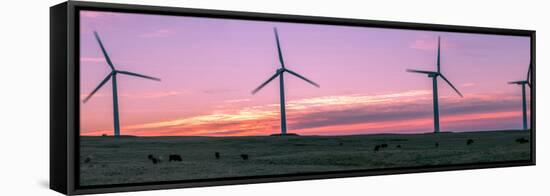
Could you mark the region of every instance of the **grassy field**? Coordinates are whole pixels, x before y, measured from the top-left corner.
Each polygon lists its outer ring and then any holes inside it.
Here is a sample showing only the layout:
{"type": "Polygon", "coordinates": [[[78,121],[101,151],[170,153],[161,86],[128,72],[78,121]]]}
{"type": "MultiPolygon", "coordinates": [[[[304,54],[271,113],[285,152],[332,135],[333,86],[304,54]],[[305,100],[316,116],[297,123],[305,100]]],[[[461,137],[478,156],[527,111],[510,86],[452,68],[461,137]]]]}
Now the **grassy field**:
{"type": "Polygon", "coordinates": [[[230,177],[329,171],[439,165],[519,160],[530,160],[530,143],[521,144],[515,141],[520,138],[530,139],[529,131],[493,131],[486,132],[399,135],[391,134],[343,136],[289,136],[285,137],[267,136],[243,137],[123,137],[119,138],[105,137],[81,137],[80,161],[81,185],[92,185],[199,179],[230,177]],[[146,157],[150,154],[163,157],[161,164],[154,164],[146,157]],[[180,154],[183,162],[168,162],[168,154],[180,154]],[[387,144],[387,147],[374,152],[375,145],[387,144]],[[249,160],[242,160],[240,154],[249,154],[249,160]],[[217,151],[222,155],[218,161],[214,155],[217,151]],[[466,145],[469,139],[475,141],[470,145],[466,145]],[[440,147],[434,146],[437,141],[440,147]]]}

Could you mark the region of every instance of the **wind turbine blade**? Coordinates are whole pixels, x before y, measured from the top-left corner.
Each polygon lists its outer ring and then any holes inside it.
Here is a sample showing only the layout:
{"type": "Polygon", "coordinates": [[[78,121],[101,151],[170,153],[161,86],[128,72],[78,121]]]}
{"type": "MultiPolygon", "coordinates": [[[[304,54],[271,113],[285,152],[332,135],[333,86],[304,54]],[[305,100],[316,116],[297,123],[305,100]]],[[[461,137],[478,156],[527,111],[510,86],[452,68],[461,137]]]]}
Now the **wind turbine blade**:
{"type": "Polygon", "coordinates": [[[111,68],[113,70],[115,70],[114,66],[111,61],[111,60],[106,51],[98,34],[95,30],[94,33],[94,35],[96,39],[99,44],[103,54],[104,54],[104,56],[108,64],[111,68]]]}
{"type": "Polygon", "coordinates": [[[303,80],[319,88],[321,86],[316,83],[308,79],[303,76],[299,75],[299,74],[288,69],[286,69],[286,71],[295,76],[302,79],[303,80]]]}
{"type": "Polygon", "coordinates": [[[284,68],[285,68],[284,62],[281,49],[279,39],[277,28],[275,26],[274,31],[274,32],[276,40],[277,47],[278,51],[278,55],[280,63],[283,69],[284,68]]]}
{"type": "Polygon", "coordinates": [[[530,63],[528,70],[527,76],[527,80],[526,80],[528,83],[529,87],[531,87],[531,82],[532,84],[531,77],[531,65],[530,63]]]}
{"type": "Polygon", "coordinates": [[[108,74],[100,84],[82,101],[85,103],[102,87],[110,78],[111,78],[112,74],[111,72],[110,74],[108,74]]]}
{"type": "Polygon", "coordinates": [[[263,83],[258,87],[252,91],[252,94],[255,94],[256,93],[269,83],[271,81],[277,77],[281,72],[277,71],[279,72],[277,72],[271,77],[266,81],[263,83]]]}
{"type": "Polygon", "coordinates": [[[459,94],[462,98],[463,96],[453,84],[443,75],[440,75],[442,79],[443,79],[457,92],[455,93],[459,94]]]}
{"type": "Polygon", "coordinates": [[[405,71],[415,73],[430,74],[438,74],[438,72],[428,71],[418,70],[412,69],[408,69],[405,71]]]}
{"type": "Polygon", "coordinates": [[[161,81],[161,79],[149,76],[144,75],[131,72],[127,71],[117,71],[117,73],[118,73],[134,76],[143,78],[157,81],[161,81]]]}
{"type": "Polygon", "coordinates": [[[510,81],[512,82],[508,82],[508,84],[518,84],[519,85],[520,84],[527,83],[527,81],[510,81]]]}
{"type": "Polygon", "coordinates": [[[441,73],[440,66],[440,38],[438,35],[438,43],[437,58],[437,72],[440,73],[441,73]]]}

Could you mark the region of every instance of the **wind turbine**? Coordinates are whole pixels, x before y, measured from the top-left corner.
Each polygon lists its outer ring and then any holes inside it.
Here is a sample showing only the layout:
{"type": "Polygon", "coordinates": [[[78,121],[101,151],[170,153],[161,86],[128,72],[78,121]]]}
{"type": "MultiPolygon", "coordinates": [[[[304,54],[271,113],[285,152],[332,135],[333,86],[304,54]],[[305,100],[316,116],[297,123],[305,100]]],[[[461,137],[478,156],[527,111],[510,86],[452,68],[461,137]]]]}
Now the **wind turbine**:
{"type": "Polygon", "coordinates": [[[520,85],[522,88],[522,110],[523,118],[522,116],[523,124],[523,129],[526,130],[527,130],[527,117],[526,94],[526,90],[525,85],[528,85],[531,89],[531,65],[529,65],[527,76],[527,80],[517,81],[508,82],[508,84],[513,84],[520,85]]]}
{"type": "Polygon", "coordinates": [[[118,137],[120,134],[119,113],[118,106],[117,78],[117,74],[120,74],[132,76],[148,79],[158,81],[161,79],[153,77],[127,71],[121,70],[116,69],[105,49],[97,32],[94,30],[94,35],[100,47],[105,59],[107,63],[111,69],[111,71],[100,83],[83,101],[85,103],[106,83],[110,80],[112,81],[112,86],[113,106],[114,128],[114,136],[118,137]]]}
{"type": "Polygon", "coordinates": [[[284,83],[284,74],[285,72],[295,76],[317,87],[321,87],[318,84],[304,77],[293,71],[286,68],[284,62],[283,57],[280,46],[279,40],[278,33],[276,28],[274,28],[274,32],[278,51],[278,55],[281,67],[281,68],[277,69],[274,75],[272,76],[258,87],[252,91],[252,95],[256,93],[273,80],[277,77],[279,77],[280,99],[281,122],[281,135],[287,135],[286,120],[285,106],[284,83]]]}
{"type": "Polygon", "coordinates": [[[438,37],[437,63],[437,71],[425,71],[421,70],[407,69],[408,72],[418,73],[423,74],[427,74],[428,78],[432,78],[433,84],[433,94],[434,126],[434,133],[439,133],[440,131],[439,120],[439,114],[438,93],[437,78],[440,77],[453,88],[456,93],[461,97],[463,97],[463,96],[453,84],[441,73],[440,66],[440,37],[438,37]]]}

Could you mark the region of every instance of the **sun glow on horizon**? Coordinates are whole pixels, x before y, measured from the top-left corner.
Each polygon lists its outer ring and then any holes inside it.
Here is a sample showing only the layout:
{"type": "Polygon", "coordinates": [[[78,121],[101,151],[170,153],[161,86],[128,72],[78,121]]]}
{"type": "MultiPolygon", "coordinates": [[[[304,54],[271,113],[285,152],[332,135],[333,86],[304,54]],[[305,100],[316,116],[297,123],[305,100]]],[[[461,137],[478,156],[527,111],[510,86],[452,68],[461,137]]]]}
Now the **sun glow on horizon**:
{"type": "MultiPolygon", "coordinates": [[[[287,102],[287,122],[291,132],[308,135],[343,135],[377,133],[381,133],[392,130],[396,133],[410,133],[429,132],[433,122],[431,114],[431,92],[426,90],[413,90],[411,91],[369,95],[363,95],[359,94],[317,97],[294,100],[287,102]],[[413,116],[402,118],[391,117],[391,115],[407,114],[424,107],[421,113],[414,112],[413,116]],[[363,119],[355,121],[348,121],[352,117],[363,113],[367,114],[363,119]],[[321,123],[325,121],[335,121],[331,118],[342,118],[344,122],[321,123]],[[306,125],[313,121],[319,121],[320,125],[306,125]],[[395,131],[403,128],[412,129],[409,131],[395,131]],[[334,112],[341,112],[343,116],[330,114],[334,112]],[[368,122],[370,117],[374,118],[375,122],[368,122]],[[385,114],[388,116],[376,116],[377,113],[385,114]]],[[[123,126],[122,128],[128,135],[149,136],[240,136],[267,135],[280,132],[280,121],[279,104],[266,104],[241,107],[227,108],[214,111],[209,114],[198,115],[164,121],[145,123],[123,126]]],[[[520,111],[482,111],[441,115],[441,123],[451,125],[470,121],[504,119],[521,116],[520,111]]],[[[474,94],[464,100],[458,98],[440,97],[442,103],[455,104],[462,102],[466,106],[469,102],[476,103],[480,102],[485,103],[507,101],[514,102],[520,100],[515,96],[502,97],[504,95],[474,94]]],[[[109,131],[87,131],[81,135],[98,135],[109,131]]]]}

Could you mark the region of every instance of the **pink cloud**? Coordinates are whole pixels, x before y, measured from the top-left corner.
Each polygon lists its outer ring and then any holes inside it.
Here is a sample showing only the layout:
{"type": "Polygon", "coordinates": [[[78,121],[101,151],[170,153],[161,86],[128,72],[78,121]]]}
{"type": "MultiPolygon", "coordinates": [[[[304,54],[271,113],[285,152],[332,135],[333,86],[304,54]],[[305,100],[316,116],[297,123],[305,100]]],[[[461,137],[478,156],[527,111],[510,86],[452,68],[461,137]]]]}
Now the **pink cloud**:
{"type": "Polygon", "coordinates": [[[159,98],[168,97],[184,95],[189,94],[192,92],[185,90],[171,90],[169,91],[163,91],[148,93],[121,93],[121,97],[140,98],[146,99],[159,98]]]}
{"type": "Polygon", "coordinates": [[[175,30],[171,29],[159,29],[152,32],[144,33],[140,35],[139,36],[139,37],[146,38],[152,38],[163,37],[167,37],[175,34],[176,32],[175,30]]]}
{"type": "Polygon", "coordinates": [[[229,103],[236,103],[249,102],[252,100],[250,99],[235,99],[231,100],[227,100],[224,102],[229,103]]]}
{"type": "Polygon", "coordinates": [[[464,83],[460,85],[463,87],[471,87],[477,85],[474,83],[464,83]]]}
{"type": "MultiPolygon", "coordinates": [[[[190,94],[190,91],[183,90],[179,91],[172,90],[174,91],[164,91],[149,93],[120,93],[119,91],[119,97],[126,97],[134,99],[147,99],[160,98],[178,96],[189,94],[190,94]]],[[[108,97],[108,98],[112,97],[111,93],[107,92],[107,93],[96,92],[98,93],[94,94],[93,98],[99,98],[108,97]]],[[[88,96],[89,92],[85,92],[87,93],[82,93],[80,96],[82,101],[86,96],[88,96]]]]}
{"type": "Polygon", "coordinates": [[[84,18],[95,18],[102,17],[106,16],[115,15],[115,14],[109,12],[105,12],[89,11],[80,11],[80,16],[84,18]]]}
{"type": "Polygon", "coordinates": [[[81,64],[82,62],[91,63],[96,63],[103,62],[106,60],[102,57],[81,57],[80,60],[81,64]]]}
{"type": "MultiPolygon", "coordinates": [[[[409,46],[410,48],[420,50],[427,50],[432,51],[437,50],[437,37],[425,36],[421,36],[421,37],[413,41],[409,46]]],[[[448,49],[457,48],[457,44],[449,41],[443,37],[441,39],[441,48],[444,49],[448,49]]]]}

